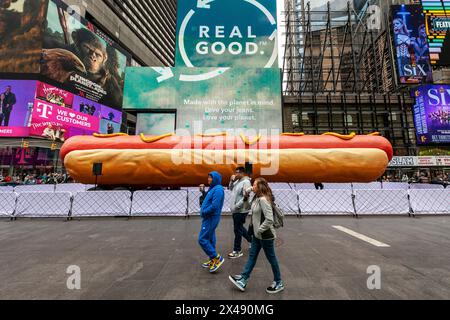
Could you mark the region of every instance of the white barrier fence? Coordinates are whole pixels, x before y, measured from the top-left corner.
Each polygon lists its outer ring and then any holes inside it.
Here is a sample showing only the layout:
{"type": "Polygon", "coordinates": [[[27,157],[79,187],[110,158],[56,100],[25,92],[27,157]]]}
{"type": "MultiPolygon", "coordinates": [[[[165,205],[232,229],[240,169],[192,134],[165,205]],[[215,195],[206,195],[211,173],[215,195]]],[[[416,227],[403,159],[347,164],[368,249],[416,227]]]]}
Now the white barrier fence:
{"type": "MultiPolygon", "coordinates": [[[[200,193],[197,188],[192,188],[175,191],[137,191],[133,194],[128,191],[85,191],[87,187],[83,185],[73,184],[69,185],[57,185],[56,191],[48,191],[30,192],[28,188],[20,188],[13,192],[0,190],[0,217],[101,217],[124,216],[180,216],[199,215],[200,209],[200,193]]],[[[433,187],[428,189],[405,189],[405,184],[383,183],[383,189],[377,189],[377,184],[361,185],[341,184],[333,184],[324,190],[297,189],[300,185],[294,185],[297,190],[291,189],[274,189],[273,192],[277,203],[284,211],[286,215],[391,215],[426,214],[450,214],[450,188],[445,189],[433,187]],[[332,189],[338,186],[346,189],[332,189]],[[372,189],[362,189],[366,187],[372,189]]],[[[230,202],[231,192],[226,189],[223,213],[230,213],[230,202]]]]}
{"type": "Polygon", "coordinates": [[[446,189],[442,190],[435,190],[431,189],[427,190],[410,190],[410,199],[411,207],[414,213],[419,215],[424,214],[450,214],[450,189],[446,189]]]}
{"type": "Polygon", "coordinates": [[[335,190],[323,190],[319,191],[309,190],[304,190],[298,191],[299,195],[299,205],[302,215],[354,215],[354,208],[352,198],[352,190],[335,190]]]}
{"type": "Polygon", "coordinates": [[[131,214],[133,216],[153,216],[166,215],[183,216],[187,215],[187,210],[188,205],[187,197],[189,192],[182,190],[180,191],[136,191],[133,195],[131,214]]]}
{"type": "Polygon", "coordinates": [[[18,195],[17,201],[17,205],[15,213],[15,217],[68,217],[71,206],[71,193],[67,192],[25,192],[18,195]]]}
{"type": "Polygon", "coordinates": [[[406,215],[410,213],[410,207],[408,199],[408,192],[405,190],[355,190],[355,207],[357,214],[362,215],[380,214],[389,215],[406,215]]]}
{"type": "Polygon", "coordinates": [[[72,212],[71,217],[101,217],[110,216],[114,217],[119,216],[129,216],[131,209],[131,191],[92,191],[90,192],[81,192],[74,195],[73,200],[72,212]]]}

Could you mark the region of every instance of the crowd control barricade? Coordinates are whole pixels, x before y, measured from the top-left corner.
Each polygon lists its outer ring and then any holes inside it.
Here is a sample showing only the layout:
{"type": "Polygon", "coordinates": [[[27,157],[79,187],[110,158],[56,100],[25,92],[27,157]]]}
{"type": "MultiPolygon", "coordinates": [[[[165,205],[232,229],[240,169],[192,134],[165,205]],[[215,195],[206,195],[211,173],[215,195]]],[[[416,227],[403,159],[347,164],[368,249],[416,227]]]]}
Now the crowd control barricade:
{"type": "MultiPolygon", "coordinates": [[[[188,191],[188,215],[200,215],[200,202],[201,193],[198,189],[193,189],[188,191]]],[[[230,214],[231,212],[230,204],[231,198],[231,191],[227,190],[225,190],[225,198],[223,207],[222,212],[222,214],[230,214]]]]}
{"type": "Polygon", "coordinates": [[[435,189],[423,190],[415,189],[409,191],[410,195],[410,200],[411,206],[413,213],[418,215],[425,214],[450,214],[450,189],[442,189],[442,190],[435,189]]]}
{"type": "Polygon", "coordinates": [[[0,186],[0,193],[3,193],[14,192],[14,187],[10,186],[0,186]]]}
{"type": "Polygon", "coordinates": [[[60,184],[56,185],[56,192],[70,192],[73,194],[75,194],[79,192],[84,192],[85,190],[85,185],[81,184],[73,183],[69,183],[67,184],[60,184]]]}
{"type": "Polygon", "coordinates": [[[294,190],[278,190],[276,189],[272,191],[275,198],[275,201],[278,206],[278,207],[282,209],[286,215],[299,215],[300,213],[299,207],[298,196],[297,192],[294,190]]]}
{"type": "Polygon", "coordinates": [[[14,216],[15,218],[19,217],[42,218],[61,217],[68,218],[71,207],[72,194],[69,192],[25,192],[18,194],[16,210],[14,216]]]}
{"type": "Polygon", "coordinates": [[[131,214],[133,216],[187,216],[188,191],[184,190],[178,191],[138,191],[134,192],[133,196],[131,214]]]}
{"type": "Polygon", "coordinates": [[[382,185],[381,182],[372,182],[370,183],[353,183],[353,190],[380,190],[382,189],[382,185]]]}
{"type": "Polygon", "coordinates": [[[311,183],[297,183],[299,184],[295,184],[295,189],[298,190],[316,190],[315,185],[311,183]]]}
{"type": "Polygon", "coordinates": [[[302,215],[354,215],[355,213],[352,196],[352,189],[346,190],[298,190],[300,211],[302,215]]]}
{"type": "Polygon", "coordinates": [[[25,185],[17,186],[14,188],[14,192],[18,193],[31,192],[54,192],[56,187],[55,184],[45,184],[41,185],[25,185]]]}
{"type": "Polygon", "coordinates": [[[286,183],[270,183],[269,185],[272,190],[286,190],[295,189],[295,185],[294,184],[286,183]]]}
{"type": "Polygon", "coordinates": [[[356,215],[408,215],[410,212],[410,207],[408,199],[408,190],[355,190],[355,199],[356,215]]]}
{"type": "Polygon", "coordinates": [[[437,184],[428,184],[414,183],[410,185],[410,189],[413,190],[436,190],[434,189],[440,190],[445,189],[443,185],[437,184]]]}
{"type": "Polygon", "coordinates": [[[13,192],[1,192],[0,190],[0,217],[12,217],[16,207],[16,204],[17,194],[13,192]]]}
{"type": "Polygon", "coordinates": [[[407,190],[409,189],[409,185],[408,183],[400,182],[383,182],[382,185],[383,189],[388,190],[407,190]]]}
{"type": "Polygon", "coordinates": [[[352,184],[350,183],[323,183],[324,187],[324,190],[352,190],[352,184]]]}
{"type": "Polygon", "coordinates": [[[88,192],[81,192],[74,195],[71,217],[117,217],[130,216],[131,204],[131,191],[90,191],[88,192]]]}

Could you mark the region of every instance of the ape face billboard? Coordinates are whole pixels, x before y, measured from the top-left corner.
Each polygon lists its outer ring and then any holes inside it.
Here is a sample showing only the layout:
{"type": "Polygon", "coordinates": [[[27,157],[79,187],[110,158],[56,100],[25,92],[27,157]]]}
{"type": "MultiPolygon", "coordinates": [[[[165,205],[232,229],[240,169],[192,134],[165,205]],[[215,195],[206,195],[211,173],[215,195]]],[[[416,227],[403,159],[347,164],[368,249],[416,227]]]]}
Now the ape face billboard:
{"type": "Polygon", "coordinates": [[[178,2],[176,67],[244,67],[265,68],[278,67],[277,22],[277,14],[276,1],[272,0],[184,0],[178,2]]]}
{"type": "Polygon", "coordinates": [[[0,137],[26,137],[29,133],[29,124],[35,96],[37,81],[27,80],[6,80],[0,79],[0,137]]]}
{"type": "MultiPolygon", "coordinates": [[[[151,109],[176,111],[176,117],[177,129],[185,129],[191,133],[201,133],[209,129],[216,129],[223,131],[230,129],[254,129],[258,131],[262,129],[273,129],[282,130],[281,107],[281,89],[280,70],[271,68],[255,68],[251,69],[243,68],[184,68],[127,68],[124,99],[124,109],[145,112],[151,109]]],[[[173,122],[167,121],[168,125],[167,132],[173,132],[173,122]]]]}
{"type": "Polygon", "coordinates": [[[414,119],[417,132],[418,143],[422,145],[436,143],[434,144],[450,143],[450,85],[429,85],[419,87],[416,93],[416,104],[414,107],[414,119]]]}
{"type": "Polygon", "coordinates": [[[44,77],[61,84],[65,89],[88,99],[111,107],[120,109],[122,105],[124,76],[129,55],[92,25],[74,13],[69,14],[66,5],[59,0],[53,0],[48,3],[47,27],[44,33],[41,66],[41,73],[44,77]]]}
{"type": "Polygon", "coordinates": [[[392,28],[397,64],[397,70],[401,84],[411,84],[432,83],[432,69],[430,61],[429,49],[424,18],[421,5],[397,5],[391,7],[392,13],[392,28]]]}
{"type": "Polygon", "coordinates": [[[47,8],[47,0],[0,0],[0,72],[5,73],[39,73],[42,44],[42,32],[46,16],[47,8]]]}

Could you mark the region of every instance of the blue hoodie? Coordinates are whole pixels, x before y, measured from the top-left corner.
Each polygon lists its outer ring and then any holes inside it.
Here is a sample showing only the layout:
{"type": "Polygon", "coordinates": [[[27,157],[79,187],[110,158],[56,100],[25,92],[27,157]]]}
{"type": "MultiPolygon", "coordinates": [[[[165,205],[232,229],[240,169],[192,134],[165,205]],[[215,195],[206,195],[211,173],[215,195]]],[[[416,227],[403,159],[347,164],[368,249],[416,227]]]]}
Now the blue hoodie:
{"type": "Polygon", "coordinates": [[[204,201],[201,207],[201,218],[208,218],[214,216],[220,216],[221,214],[224,202],[224,189],[222,185],[222,176],[217,172],[212,172],[208,175],[212,177],[212,182],[208,192],[204,201]]]}

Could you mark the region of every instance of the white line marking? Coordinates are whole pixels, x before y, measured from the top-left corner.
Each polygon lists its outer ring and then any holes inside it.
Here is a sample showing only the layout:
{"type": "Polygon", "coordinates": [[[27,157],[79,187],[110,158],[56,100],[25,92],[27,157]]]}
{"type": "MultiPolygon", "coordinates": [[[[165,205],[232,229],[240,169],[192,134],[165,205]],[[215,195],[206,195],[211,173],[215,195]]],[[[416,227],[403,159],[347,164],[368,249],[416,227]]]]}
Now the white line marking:
{"type": "Polygon", "coordinates": [[[346,228],[341,226],[333,226],[333,228],[334,228],[348,234],[361,240],[369,243],[377,247],[390,247],[390,245],[386,244],[366,236],[346,228]]]}

